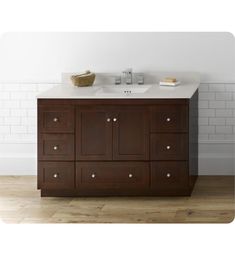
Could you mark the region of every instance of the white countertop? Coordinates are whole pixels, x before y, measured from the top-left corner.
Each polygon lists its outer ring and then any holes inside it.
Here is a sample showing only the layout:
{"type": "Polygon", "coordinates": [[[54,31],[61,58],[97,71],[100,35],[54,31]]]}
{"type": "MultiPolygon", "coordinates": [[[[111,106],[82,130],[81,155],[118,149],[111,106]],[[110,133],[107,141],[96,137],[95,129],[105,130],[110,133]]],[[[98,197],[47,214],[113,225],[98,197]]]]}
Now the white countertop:
{"type": "MultiPolygon", "coordinates": [[[[129,94],[119,93],[102,93],[102,85],[95,85],[91,87],[77,87],[70,85],[59,85],[52,88],[38,95],[37,98],[42,99],[127,99],[125,98],[132,99],[180,99],[184,99],[191,98],[196,90],[198,89],[200,82],[194,82],[190,83],[183,83],[176,87],[164,87],[157,84],[152,84],[140,85],[143,86],[151,86],[146,92],[142,93],[133,93],[129,94]]],[[[132,86],[136,87],[139,85],[126,85],[126,87],[131,89],[132,86]]],[[[124,85],[105,85],[105,87],[112,86],[118,87],[124,85]]]]}

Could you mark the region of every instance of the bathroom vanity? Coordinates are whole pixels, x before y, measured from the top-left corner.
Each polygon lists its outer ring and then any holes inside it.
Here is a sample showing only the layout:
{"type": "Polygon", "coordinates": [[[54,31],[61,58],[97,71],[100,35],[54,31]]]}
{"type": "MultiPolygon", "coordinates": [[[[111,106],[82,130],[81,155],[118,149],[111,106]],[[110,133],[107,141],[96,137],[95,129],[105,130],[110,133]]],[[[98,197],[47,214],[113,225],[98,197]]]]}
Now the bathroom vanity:
{"type": "Polygon", "coordinates": [[[146,88],[147,85],[126,87],[119,93],[110,92],[110,88],[122,90],[122,87],[114,86],[103,88],[96,86],[88,88],[77,88],[60,85],[38,96],[38,187],[41,191],[41,196],[187,196],[191,194],[198,174],[198,83],[182,85],[175,88],[161,88],[157,85],[148,86],[147,91],[137,93],[136,89],[146,88]],[[104,92],[108,88],[109,92],[104,92]]]}

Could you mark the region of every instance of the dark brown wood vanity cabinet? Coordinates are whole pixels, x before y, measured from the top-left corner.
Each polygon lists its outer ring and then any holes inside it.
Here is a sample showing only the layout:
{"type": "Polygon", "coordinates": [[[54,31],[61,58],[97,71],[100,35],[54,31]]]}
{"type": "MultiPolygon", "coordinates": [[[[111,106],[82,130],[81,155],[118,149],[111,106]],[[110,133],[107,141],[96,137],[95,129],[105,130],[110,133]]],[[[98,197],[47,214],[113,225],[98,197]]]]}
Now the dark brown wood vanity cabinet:
{"type": "Polygon", "coordinates": [[[38,187],[41,191],[41,196],[127,196],[131,195],[152,196],[190,196],[198,174],[198,91],[189,99],[51,99],[38,99],[38,187]]]}

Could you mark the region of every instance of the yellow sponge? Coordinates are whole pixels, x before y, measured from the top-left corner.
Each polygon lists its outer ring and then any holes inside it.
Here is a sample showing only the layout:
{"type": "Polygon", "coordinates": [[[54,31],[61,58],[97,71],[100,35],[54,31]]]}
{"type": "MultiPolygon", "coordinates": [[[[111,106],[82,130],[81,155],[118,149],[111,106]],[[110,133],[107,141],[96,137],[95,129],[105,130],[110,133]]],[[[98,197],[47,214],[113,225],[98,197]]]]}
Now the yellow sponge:
{"type": "Polygon", "coordinates": [[[162,80],[165,82],[175,82],[178,80],[176,78],[172,77],[167,77],[162,80]]]}

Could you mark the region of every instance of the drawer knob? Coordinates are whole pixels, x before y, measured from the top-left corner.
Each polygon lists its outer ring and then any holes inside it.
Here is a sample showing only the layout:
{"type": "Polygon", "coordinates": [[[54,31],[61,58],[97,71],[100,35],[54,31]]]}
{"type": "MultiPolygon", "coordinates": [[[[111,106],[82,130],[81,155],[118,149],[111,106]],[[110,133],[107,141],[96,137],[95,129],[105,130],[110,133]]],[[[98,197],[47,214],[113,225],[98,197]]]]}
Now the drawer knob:
{"type": "Polygon", "coordinates": [[[172,120],[170,118],[166,118],[166,121],[169,122],[172,120]]]}
{"type": "Polygon", "coordinates": [[[127,176],[130,178],[134,177],[133,176],[131,173],[127,176]]]}
{"type": "Polygon", "coordinates": [[[54,146],[53,148],[55,151],[58,150],[58,146],[54,146]]]}
{"type": "Polygon", "coordinates": [[[165,149],[170,150],[171,146],[170,147],[169,145],[165,147],[167,148],[165,149]]]}
{"type": "Polygon", "coordinates": [[[59,120],[56,116],[54,119],[53,117],[53,122],[58,122],[59,120]]]}
{"type": "Polygon", "coordinates": [[[107,118],[107,122],[110,122],[111,120],[111,118],[107,118]]]}
{"type": "Polygon", "coordinates": [[[95,178],[96,176],[94,172],[92,175],[91,173],[91,178],[95,178]]]}
{"type": "Polygon", "coordinates": [[[55,178],[58,178],[59,174],[57,173],[53,174],[54,179],[55,178]]]}
{"type": "Polygon", "coordinates": [[[117,118],[113,118],[113,122],[116,122],[117,120],[117,118]]]}
{"type": "Polygon", "coordinates": [[[167,173],[166,177],[169,178],[171,177],[171,174],[169,173],[167,173]]]}

